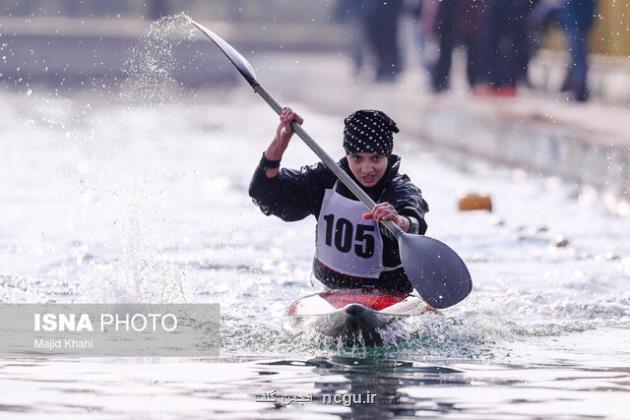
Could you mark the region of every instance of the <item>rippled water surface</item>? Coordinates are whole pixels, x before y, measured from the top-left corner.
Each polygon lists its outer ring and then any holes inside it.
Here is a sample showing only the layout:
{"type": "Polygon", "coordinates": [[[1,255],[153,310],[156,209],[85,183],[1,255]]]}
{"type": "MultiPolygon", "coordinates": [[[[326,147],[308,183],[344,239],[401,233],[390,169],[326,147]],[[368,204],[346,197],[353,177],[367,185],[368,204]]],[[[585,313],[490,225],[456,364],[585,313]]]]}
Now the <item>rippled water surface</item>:
{"type": "MultiPolygon", "coordinates": [[[[344,348],[311,336],[289,337],[281,330],[283,312],[294,299],[321,289],[311,284],[310,265],[314,250],[314,219],[287,224],[261,215],[247,196],[248,182],[261,153],[273,136],[277,117],[249,91],[176,92],[140,105],[114,93],[63,97],[34,88],[21,93],[0,93],[0,208],[0,302],[214,302],[222,304],[222,357],[202,359],[0,359],[0,417],[127,418],[249,418],[407,417],[441,415],[452,418],[627,418],[630,398],[630,251],[630,221],[609,215],[596,193],[561,181],[437,153],[401,132],[395,149],[403,156],[402,170],[421,188],[430,206],[428,234],[448,243],[466,259],[476,286],[469,299],[439,315],[420,316],[401,325],[384,348],[344,348]],[[493,194],[494,213],[457,213],[456,202],[459,193],[481,188],[493,194]],[[377,394],[374,404],[324,404],[326,393],[377,394]],[[313,402],[255,402],[256,395],[275,390],[279,396],[312,395],[313,402]]],[[[341,116],[326,116],[294,103],[307,119],[305,127],[334,156],[341,156],[341,116]]],[[[291,168],[316,161],[315,156],[296,138],[283,163],[291,168]]]]}

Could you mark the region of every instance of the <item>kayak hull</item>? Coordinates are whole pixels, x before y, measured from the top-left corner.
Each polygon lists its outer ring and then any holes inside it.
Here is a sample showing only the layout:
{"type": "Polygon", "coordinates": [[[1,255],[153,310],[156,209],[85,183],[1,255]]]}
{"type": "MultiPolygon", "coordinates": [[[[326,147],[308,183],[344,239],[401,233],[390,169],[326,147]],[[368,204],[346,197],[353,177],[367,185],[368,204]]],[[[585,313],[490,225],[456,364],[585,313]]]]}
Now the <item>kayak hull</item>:
{"type": "Polygon", "coordinates": [[[286,318],[285,327],[290,333],[299,334],[308,331],[315,331],[321,335],[340,339],[347,345],[361,343],[370,346],[378,346],[383,344],[382,330],[396,320],[416,315],[420,315],[433,310],[417,296],[397,292],[371,289],[346,289],[322,292],[304,297],[295,302],[289,307],[286,318]]]}

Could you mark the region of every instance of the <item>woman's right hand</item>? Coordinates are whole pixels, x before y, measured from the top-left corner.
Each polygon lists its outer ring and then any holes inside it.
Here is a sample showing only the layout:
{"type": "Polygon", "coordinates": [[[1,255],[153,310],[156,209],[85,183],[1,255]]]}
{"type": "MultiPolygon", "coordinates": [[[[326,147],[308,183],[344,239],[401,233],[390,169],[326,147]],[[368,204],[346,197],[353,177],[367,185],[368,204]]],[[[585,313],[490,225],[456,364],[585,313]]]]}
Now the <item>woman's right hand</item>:
{"type": "MultiPolygon", "coordinates": [[[[295,121],[296,123],[301,125],[303,123],[303,119],[289,107],[284,107],[280,115],[280,123],[277,128],[275,137],[265,152],[265,157],[270,160],[281,160],[291,138],[293,134],[291,123],[295,121]]],[[[278,172],[277,168],[271,168],[266,171],[267,177],[274,177],[278,172]]]]}
{"type": "Polygon", "coordinates": [[[292,122],[296,122],[297,124],[302,125],[303,119],[300,115],[296,113],[289,107],[284,107],[280,115],[280,122],[277,128],[276,133],[276,139],[286,145],[290,140],[294,133],[291,126],[292,122]]]}

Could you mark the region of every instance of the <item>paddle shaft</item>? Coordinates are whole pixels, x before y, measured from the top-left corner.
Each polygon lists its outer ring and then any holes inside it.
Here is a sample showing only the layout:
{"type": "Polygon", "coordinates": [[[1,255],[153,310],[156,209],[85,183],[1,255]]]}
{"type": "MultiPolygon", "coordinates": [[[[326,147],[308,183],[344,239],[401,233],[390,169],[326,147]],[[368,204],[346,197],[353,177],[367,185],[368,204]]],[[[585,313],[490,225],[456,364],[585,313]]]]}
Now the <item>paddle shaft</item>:
{"type": "MultiPolygon", "coordinates": [[[[370,211],[374,208],[376,204],[354,181],[326,152],[301,126],[294,122],[291,125],[293,130],[304,142],[322,161],[337,177],[360,201],[367,206],[370,211]]],[[[265,100],[279,116],[283,109],[277,101],[259,84],[255,82],[252,86],[255,92],[265,100]]],[[[398,238],[404,232],[398,225],[391,221],[380,221],[384,226],[398,238]]]]}

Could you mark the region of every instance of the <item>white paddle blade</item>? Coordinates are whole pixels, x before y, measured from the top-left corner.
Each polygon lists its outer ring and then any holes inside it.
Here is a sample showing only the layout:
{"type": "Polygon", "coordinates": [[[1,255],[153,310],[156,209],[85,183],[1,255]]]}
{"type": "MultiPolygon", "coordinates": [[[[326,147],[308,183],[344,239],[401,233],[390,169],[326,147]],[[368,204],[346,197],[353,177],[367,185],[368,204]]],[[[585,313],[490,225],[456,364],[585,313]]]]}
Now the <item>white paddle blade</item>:
{"type": "Polygon", "coordinates": [[[191,23],[204,33],[207,37],[211,39],[215,44],[237,68],[242,75],[243,75],[250,85],[254,85],[257,84],[257,80],[255,72],[251,65],[243,56],[221,37],[204,26],[191,19],[190,18],[191,23]]]}

